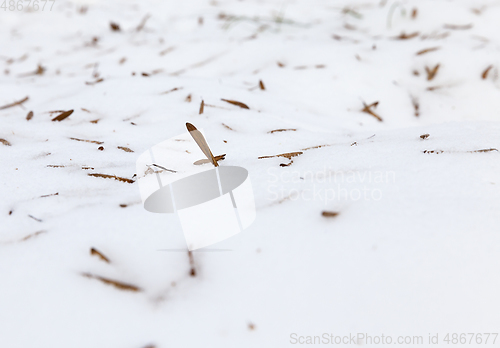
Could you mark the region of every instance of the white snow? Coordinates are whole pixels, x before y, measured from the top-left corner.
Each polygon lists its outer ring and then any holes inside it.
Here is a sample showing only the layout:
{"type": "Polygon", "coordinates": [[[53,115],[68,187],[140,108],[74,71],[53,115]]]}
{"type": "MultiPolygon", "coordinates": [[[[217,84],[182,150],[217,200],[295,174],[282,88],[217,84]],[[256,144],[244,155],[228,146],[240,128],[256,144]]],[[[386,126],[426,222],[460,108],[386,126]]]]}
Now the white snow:
{"type": "MultiPolygon", "coordinates": [[[[426,347],[429,333],[440,334],[440,345],[446,333],[498,333],[500,249],[500,151],[473,152],[500,148],[499,1],[351,1],[289,0],[89,1],[75,3],[56,0],[52,11],[0,11],[0,107],[30,96],[24,104],[0,110],[0,137],[12,145],[0,144],[0,348],[86,347],[292,347],[290,335],[354,334],[423,336],[426,347]],[[190,276],[190,262],[177,215],[152,214],[143,209],[137,184],[86,175],[96,173],[134,179],[136,157],[155,144],[186,131],[186,121],[203,129],[214,155],[227,154],[221,165],[244,166],[250,173],[257,205],[257,219],[249,229],[204,251],[192,252],[196,276],[190,276]],[[140,287],[141,292],[123,290],[81,274],[88,274],[140,287]],[[52,122],[50,111],[75,109],[73,114],[61,122],[52,122]],[[287,168],[288,159],[259,157],[302,151],[287,168]],[[384,121],[360,110],[378,100],[376,112],[384,121]],[[92,246],[111,260],[109,264],[90,254],[92,246]],[[250,111],[224,102],[221,98],[244,102],[250,111]],[[439,64],[438,72],[430,82],[425,71],[439,64]],[[41,75],[21,76],[36,71],[39,64],[47,70],[41,75]],[[394,39],[402,33],[419,35],[406,40],[394,39]],[[339,212],[337,217],[323,217],[322,211],[339,212]],[[122,31],[111,31],[110,22],[118,23],[122,31]],[[201,99],[207,104],[202,115],[198,114],[201,99]],[[418,51],[436,47],[440,49],[417,55],[418,51]],[[98,141],[103,144],[76,141],[69,138],[98,141]],[[141,31],[135,28],[150,14],[141,31]],[[25,120],[30,109],[35,113],[30,121],[25,120]],[[417,118],[412,100],[420,105],[417,118]],[[261,79],[267,90],[257,88],[261,79]],[[269,133],[277,129],[297,130],[269,133]]],[[[162,165],[175,170],[176,161],[162,165]]]]}

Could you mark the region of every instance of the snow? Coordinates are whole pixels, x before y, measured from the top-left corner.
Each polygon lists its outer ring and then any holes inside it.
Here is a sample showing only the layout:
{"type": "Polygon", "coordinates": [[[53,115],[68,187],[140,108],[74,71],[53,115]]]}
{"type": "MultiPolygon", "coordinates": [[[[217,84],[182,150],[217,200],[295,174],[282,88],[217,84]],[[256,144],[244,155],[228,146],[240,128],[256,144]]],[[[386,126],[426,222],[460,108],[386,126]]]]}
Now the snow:
{"type": "Polygon", "coordinates": [[[355,334],[424,336],[436,334],[498,331],[500,224],[500,152],[475,150],[500,149],[499,7],[498,1],[323,1],[193,0],[181,2],[139,1],[97,1],[65,2],[57,0],[52,11],[0,11],[0,107],[30,96],[24,104],[0,110],[0,137],[12,145],[1,145],[0,260],[0,347],[290,347],[290,335],[355,334]],[[194,252],[191,266],[178,216],[149,213],[143,209],[137,184],[86,175],[95,172],[134,180],[137,156],[154,145],[185,131],[186,121],[202,129],[215,155],[227,154],[221,165],[243,166],[249,171],[257,205],[257,219],[249,229],[203,251],[194,252]],[[141,291],[127,291],[81,274],[89,274],[139,287],[141,291]],[[51,110],[76,110],[66,120],[52,122],[51,110]],[[360,110],[378,100],[375,112],[383,122],[360,110]],[[304,152],[290,161],[284,157],[257,158],[299,151],[304,152]],[[111,260],[109,264],[90,254],[92,246],[111,260]],[[425,69],[439,65],[436,76],[428,82],[425,69]],[[249,110],[225,103],[221,98],[244,102],[249,110]],[[19,76],[36,71],[39,64],[46,69],[42,75],[19,76]],[[407,40],[394,39],[402,33],[419,35],[407,40]],[[337,217],[323,217],[322,211],[339,212],[337,217]],[[111,31],[109,22],[118,23],[122,31],[111,31]],[[435,47],[440,49],[417,56],[418,51],[435,47]],[[202,99],[207,104],[202,115],[197,113],[202,99]],[[135,29],[148,14],[143,30],[135,29]],[[418,8],[417,18],[411,19],[412,8],[418,8]],[[70,138],[104,142],[99,145],[70,138]],[[30,121],[25,120],[30,109],[35,113],[30,121]],[[417,118],[412,100],[420,105],[417,118]],[[297,130],[270,133],[278,128],[297,130]],[[257,88],[261,79],[266,89],[257,88]]]}

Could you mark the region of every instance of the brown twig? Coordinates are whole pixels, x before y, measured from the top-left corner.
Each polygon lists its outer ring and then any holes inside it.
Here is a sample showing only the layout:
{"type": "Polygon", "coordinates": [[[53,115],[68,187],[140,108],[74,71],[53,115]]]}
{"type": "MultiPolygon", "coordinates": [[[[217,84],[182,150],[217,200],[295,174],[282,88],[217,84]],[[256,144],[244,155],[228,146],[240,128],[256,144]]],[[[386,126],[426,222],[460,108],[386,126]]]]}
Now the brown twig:
{"type": "Polygon", "coordinates": [[[381,122],[384,120],[370,108],[375,108],[378,106],[379,102],[378,101],[368,105],[363,102],[364,107],[361,111],[371,115],[381,122]]]}
{"type": "Polygon", "coordinates": [[[121,182],[130,183],[134,183],[134,180],[129,179],[127,178],[119,177],[115,175],[111,175],[95,173],[90,173],[86,175],[93,177],[108,178],[116,180],[121,182]]]}
{"type": "Polygon", "coordinates": [[[0,107],[0,110],[6,109],[12,107],[19,105],[21,105],[29,99],[29,98],[27,95],[24,99],[14,102],[10,104],[5,105],[0,107]]]}

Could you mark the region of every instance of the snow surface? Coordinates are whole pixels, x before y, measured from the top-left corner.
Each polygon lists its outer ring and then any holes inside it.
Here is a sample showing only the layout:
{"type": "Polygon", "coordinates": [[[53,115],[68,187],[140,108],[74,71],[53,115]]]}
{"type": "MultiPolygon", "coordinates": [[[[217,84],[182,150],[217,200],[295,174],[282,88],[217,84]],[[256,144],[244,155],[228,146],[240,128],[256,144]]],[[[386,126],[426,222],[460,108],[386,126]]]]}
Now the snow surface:
{"type": "Polygon", "coordinates": [[[52,11],[0,11],[0,106],[30,97],[23,105],[0,110],[0,137],[12,146],[0,144],[1,167],[0,238],[0,347],[131,347],[291,347],[290,334],[307,335],[363,333],[390,336],[480,332],[498,332],[500,297],[500,152],[473,152],[485,149],[500,149],[500,58],[499,1],[404,1],[235,0],[56,2],[52,11]],[[185,131],[185,121],[203,129],[215,155],[227,154],[222,164],[248,168],[256,197],[257,219],[248,230],[203,251],[193,252],[194,278],[178,218],[174,215],[151,214],[143,209],[137,184],[90,176],[89,172],[133,179],[138,155],[157,143],[185,131]],[[125,290],[81,274],[88,274],[137,286],[141,291],[125,290]],[[302,150],[289,167],[287,158],[257,158],[302,150]],[[50,111],[73,109],[75,113],[59,123],[50,111]],[[378,100],[376,112],[384,121],[360,110],[378,100]],[[221,98],[244,102],[249,110],[225,103],[221,98]],[[92,246],[112,262],[108,263],[89,253],[92,246]],[[428,82],[426,70],[439,65],[436,76],[428,82]],[[46,69],[42,75],[23,76],[40,66],[46,69]],[[395,39],[402,33],[419,35],[405,40],[395,39]],[[322,211],[339,212],[335,217],[322,217],[322,211]],[[121,31],[110,30],[110,21],[119,24],[121,31]],[[202,115],[198,114],[201,99],[207,104],[202,115]],[[418,51],[436,47],[440,49],[417,55],[418,51]],[[69,138],[99,141],[104,144],[76,141],[69,138]],[[30,121],[25,120],[30,109],[35,113],[30,121]],[[149,13],[143,29],[136,29],[149,13]],[[420,105],[418,118],[413,103],[420,105]],[[269,133],[277,129],[297,130],[269,133]],[[266,89],[257,88],[261,79],[266,89]]]}

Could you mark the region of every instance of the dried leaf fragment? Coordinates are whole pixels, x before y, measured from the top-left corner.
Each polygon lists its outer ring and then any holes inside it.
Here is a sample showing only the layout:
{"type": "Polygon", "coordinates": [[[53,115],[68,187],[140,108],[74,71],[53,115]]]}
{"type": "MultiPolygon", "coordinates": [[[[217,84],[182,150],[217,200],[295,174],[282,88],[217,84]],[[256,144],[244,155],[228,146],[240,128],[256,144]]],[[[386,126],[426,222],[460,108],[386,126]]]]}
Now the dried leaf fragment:
{"type": "Polygon", "coordinates": [[[240,107],[246,109],[250,109],[247,105],[241,102],[232,100],[222,99],[221,97],[221,100],[226,102],[240,107]]]}
{"type": "Polygon", "coordinates": [[[264,84],[262,80],[259,80],[259,86],[261,90],[265,90],[265,88],[264,84]]]}
{"type": "Polygon", "coordinates": [[[338,212],[328,211],[323,211],[322,214],[323,217],[329,217],[329,218],[338,216],[339,214],[338,212]]]}
{"type": "Polygon", "coordinates": [[[428,138],[430,135],[428,134],[424,134],[419,137],[424,140],[428,138]]]}
{"type": "Polygon", "coordinates": [[[32,119],[34,115],[33,111],[31,111],[27,114],[26,119],[27,121],[28,119],[28,121],[32,119]]]}
{"type": "Polygon", "coordinates": [[[112,31],[120,31],[121,29],[119,25],[119,24],[112,22],[110,22],[110,27],[112,31]]]}
{"type": "Polygon", "coordinates": [[[482,79],[486,79],[490,70],[493,68],[493,65],[491,65],[487,67],[483,72],[481,76],[482,76],[482,79]]]}
{"type": "Polygon", "coordinates": [[[7,146],[11,146],[11,143],[8,141],[4,139],[0,139],[0,143],[2,143],[2,144],[7,146]]]}
{"type": "Polygon", "coordinates": [[[96,249],[92,247],[90,250],[90,254],[94,256],[97,256],[102,260],[108,263],[110,263],[110,260],[103,254],[96,249]]]}
{"type": "Polygon", "coordinates": [[[73,110],[66,111],[64,112],[52,119],[52,121],[61,121],[65,119],[70,116],[73,112],[75,110],[71,109],[73,110]]]}
{"type": "Polygon", "coordinates": [[[126,152],[134,152],[134,151],[127,147],[119,146],[117,148],[122,150],[126,152]]]}
{"type": "Polygon", "coordinates": [[[199,114],[203,114],[204,110],[204,100],[202,100],[200,106],[199,110],[199,114]]]}
{"type": "Polygon", "coordinates": [[[134,285],[124,283],[106,278],[88,273],[82,273],[82,276],[93,279],[96,279],[106,284],[111,285],[121,290],[125,290],[129,291],[138,292],[142,291],[142,289],[134,285]]]}

